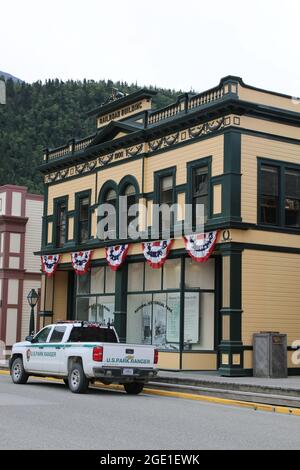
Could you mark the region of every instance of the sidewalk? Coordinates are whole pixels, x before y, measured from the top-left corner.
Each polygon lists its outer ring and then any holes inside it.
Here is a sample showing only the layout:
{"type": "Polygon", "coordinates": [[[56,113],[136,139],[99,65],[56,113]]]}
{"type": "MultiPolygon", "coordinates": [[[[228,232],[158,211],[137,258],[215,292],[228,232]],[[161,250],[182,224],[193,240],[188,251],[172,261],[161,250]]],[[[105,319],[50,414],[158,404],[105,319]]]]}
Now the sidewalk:
{"type": "Polygon", "coordinates": [[[300,376],[292,376],[282,379],[276,379],[249,377],[234,378],[220,377],[216,373],[173,371],[168,371],[160,370],[158,376],[146,386],[149,388],[158,389],[196,394],[243,401],[254,402],[300,408],[300,376]]]}

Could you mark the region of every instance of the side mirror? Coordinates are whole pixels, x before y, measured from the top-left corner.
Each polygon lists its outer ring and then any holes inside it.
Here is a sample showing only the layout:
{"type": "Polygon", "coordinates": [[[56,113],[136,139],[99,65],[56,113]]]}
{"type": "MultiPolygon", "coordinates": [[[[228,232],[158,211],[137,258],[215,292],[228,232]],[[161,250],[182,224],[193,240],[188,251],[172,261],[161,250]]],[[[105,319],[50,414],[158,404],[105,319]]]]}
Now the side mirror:
{"type": "Polygon", "coordinates": [[[32,342],[33,339],[33,335],[30,335],[26,337],[25,340],[29,342],[32,342]]]}

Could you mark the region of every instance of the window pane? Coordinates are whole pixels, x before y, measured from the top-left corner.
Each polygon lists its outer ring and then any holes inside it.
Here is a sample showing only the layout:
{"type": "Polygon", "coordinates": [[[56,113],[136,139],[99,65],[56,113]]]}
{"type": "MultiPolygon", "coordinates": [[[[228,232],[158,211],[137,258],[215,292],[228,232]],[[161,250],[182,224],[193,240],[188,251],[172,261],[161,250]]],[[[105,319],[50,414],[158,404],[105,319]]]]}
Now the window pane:
{"type": "Polygon", "coordinates": [[[285,224],[290,227],[300,227],[300,201],[295,199],[286,199],[285,202],[285,224]]]}
{"type": "Polygon", "coordinates": [[[261,222],[267,224],[271,224],[276,225],[278,222],[278,199],[277,197],[267,196],[263,196],[262,194],[261,199],[261,222]]]}
{"type": "Polygon", "coordinates": [[[145,289],[146,291],[157,290],[161,290],[161,278],[162,270],[160,269],[154,269],[150,267],[146,262],[145,265],[145,289]]]}
{"type": "Polygon", "coordinates": [[[116,273],[108,267],[106,267],[105,270],[105,274],[106,278],[105,283],[105,292],[108,293],[114,293],[115,291],[115,279],[116,273]]]}
{"type": "Polygon", "coordinates": [[[86,274],[78,276],[77,277],[77,294],[83,294],[90,293],[90,273],[86,273],[86,274]]]}
{"type": "Polygon", "coordinates": [[[170,259],[165,261],[165,263],[163,267],[163,289],[165,290],[174,288],[179,290],[180,286],[180,280],[181,264],[181,260],[179,259],[170,259]]]}
{"type": "Polygon", "coordinates": [[[173,188],[173,176],[168,176],[161,178],[161,188],[164,192],[165,191],[169,190],[173,188]]]}
{"type": "Polygon", "coordinates": [[[90,291],[92,294],[99,293],[104,293],[104,281],[105,267],[99,267],[95,268],[91,268],[91,286],[90,291]]]}
{"type": "Polygon", "coordinates": [[[152,335],[152,344],[164,349],[166,344],[166,333],[167,315],[166,294],[153,294],[152,311],[152,325],[153,330],[152,335]]]}
{"type": "Polygon", "coordinates": [[[128,264],[128,291],[130,292],[139,291],[143,291],[143,287],[144,267],[144,263],[134,263],[132,264],[128,264]]]}
{"type": "Polygon", "coordinates": [[[277,196],[278,196],[279,178],[279,173],[278,168],[270,166],[264,165],[262,165],[261,170],[262,171],[261,178],[261,191],[262,195],[277,196]]]}
{"type": "Polygon", "coordinates": [[[81,199],[80,200],[80,210],[79,208],[80,213],[79,216],[81,221],[88,220],[89,199],[90,198],[83,198],[81,199]]]}
{"type": "Polygon", "coordinates": [[[124,194],[128,196],[129,196],[135,195],[135,189],[133,185],[130,185],[126,186],[124,194]]]}
{"type": "Polygon", "coordinates": [[[106,195],[105,200],[110,203],[114,203],[116,202],[111,202],[116,199],[116,192],[112,189],[108,191],[106,195]]]}
{"type": "Polygon", "coordinates": [[[151,306],[152,294],[130,294],[127,298],[127,335],[126,342],[136,344],[151,344],[152,332],[152,321],[151,317],[152,313],[152,304],[151,306]]]}
{"type": "Polygon", "coordinates": [[[160,183],[160,204],[166,204],[171,205],[173,202],[173,178],[172,176],[169,176],[161,178],[160,183]]]}
{"type": "Polygon", "coordinates": [[[188,288],[214,289],[215,279],[215,260],[211,257],[205,264],[198,263],[190,258],[186,258],[185,263],[185,287],[188,288]]]}
{"type": "Polygon", "coordinates": [[[97,302],[90,314],[89,320],[98,322],[106,325],[107,323],[114,324],[114,319],[115,301],[114,296],[102,296],[97,298],[97,302]]]}
{"type": "Polygon", "coordinates": [[[34,343],[42,343],[46,342],[47,339],[49,334],[52,327],[50,326],[41,330],[34,338],[34,343]]]}
{"type": "Polygon", "coordinates": [[[201,167],[196,169],[195,168],[194,177],[194,187],[193,189],[194,195],[204,195],[208,193],[208,167],[201,167]]]}
{"type": "Polygon", "coordinates": [[[61,342],[63,338],[64,334],[66,330],[66,327],[62,326],[56,326],[53,331],[52,333],[49,341],[50,343],[61,342]]]}
{"type": "Polygon", "coordinates": [[[173,293],[167,293],[167,315],[166,338],[166,342],[165,349],[172,350],[179,350],[180,332],[180,292],[175,292],[173,293]]]}
{"type": "Polygon", "coordinates": [[[286,170],[285,173],[285,192],[286,198],[296,199],[300,200],[300,172],[292,170],[286,170]]]}
{"type": "Polygon", "coordinates": [[[97,298],[88,296],[86,297],[79,297],[77,298],[76,307],[76,318],[77,320],[88,321],[95,316],[95,312],[97,311],[97,298]]]}
{"type": "Polygon", "coordinates": [[[214,350],[214,293],[208,293],[186,292],[185,295],[184,322],[184,348],[186,351],[193,350],[214,350]]]}

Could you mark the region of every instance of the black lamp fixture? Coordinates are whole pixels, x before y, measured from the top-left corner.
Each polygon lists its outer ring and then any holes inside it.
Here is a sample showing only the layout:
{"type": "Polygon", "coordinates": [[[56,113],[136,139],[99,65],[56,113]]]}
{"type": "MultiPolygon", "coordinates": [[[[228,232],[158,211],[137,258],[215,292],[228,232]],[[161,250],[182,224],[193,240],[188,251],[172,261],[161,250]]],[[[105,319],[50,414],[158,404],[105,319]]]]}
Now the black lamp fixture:
{"type": "Polygon", "coordinates": [[[36,289],[31,289],[27,297],[28,302],[31,308],[30,318],[29,329],[29,335],[33,334],[35,329],[34,320],[34,308],[36,305],[38,301],[39,295],[35,290],[36,289]]]}

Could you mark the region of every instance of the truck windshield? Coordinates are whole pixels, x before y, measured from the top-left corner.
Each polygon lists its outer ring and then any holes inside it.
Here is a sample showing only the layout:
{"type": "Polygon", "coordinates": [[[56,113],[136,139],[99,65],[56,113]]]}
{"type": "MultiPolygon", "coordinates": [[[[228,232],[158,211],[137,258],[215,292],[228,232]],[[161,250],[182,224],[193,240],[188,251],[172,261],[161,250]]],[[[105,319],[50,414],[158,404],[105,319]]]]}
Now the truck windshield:
{"type": "Polygon", "coordinates": [[[115,333],[113,329],[97,327],[73,327],[68,342],[101,342],[118,343],[117,338],[115,333]]]}

